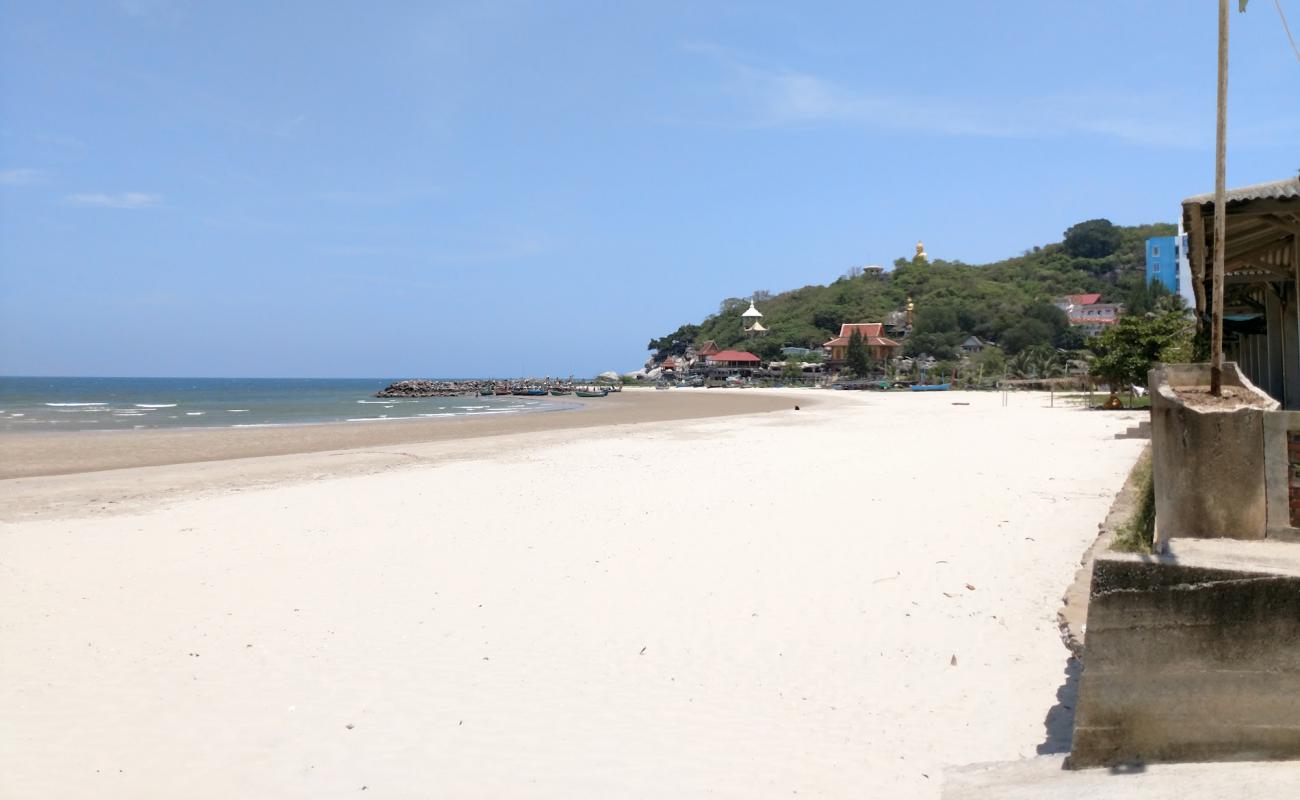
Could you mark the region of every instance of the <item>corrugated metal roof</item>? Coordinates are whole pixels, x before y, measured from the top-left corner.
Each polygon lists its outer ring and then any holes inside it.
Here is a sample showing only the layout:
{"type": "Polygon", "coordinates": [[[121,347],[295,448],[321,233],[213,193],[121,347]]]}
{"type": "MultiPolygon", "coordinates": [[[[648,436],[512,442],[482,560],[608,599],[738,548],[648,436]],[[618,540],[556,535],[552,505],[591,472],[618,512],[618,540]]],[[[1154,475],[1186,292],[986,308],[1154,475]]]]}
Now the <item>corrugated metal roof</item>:
{"type": "MultiPolygon", "coordinates": [[[[1300,198],[1300,176],[1272,182],[1257,184],[1228,190],[1225,194],[1225,202],[1238,202],[1250,200],[1300,198]]],[[[1209,193],[1193,196],[1184,200],[1183,205],[1214,203],[1214,192],[1209,193]]]]}

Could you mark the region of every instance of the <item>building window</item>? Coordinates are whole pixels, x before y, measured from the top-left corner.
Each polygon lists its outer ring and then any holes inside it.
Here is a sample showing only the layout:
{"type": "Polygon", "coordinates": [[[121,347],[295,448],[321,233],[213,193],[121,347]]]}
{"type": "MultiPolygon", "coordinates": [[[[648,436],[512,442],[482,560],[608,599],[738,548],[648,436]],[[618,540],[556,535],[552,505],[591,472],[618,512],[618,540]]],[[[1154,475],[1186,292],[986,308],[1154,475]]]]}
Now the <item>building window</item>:
{"type": "Polygon", "coordinates": [[[1152,256],[1158,258],[1160,254],[1159,245],[1152,245],[1152,256]]]}

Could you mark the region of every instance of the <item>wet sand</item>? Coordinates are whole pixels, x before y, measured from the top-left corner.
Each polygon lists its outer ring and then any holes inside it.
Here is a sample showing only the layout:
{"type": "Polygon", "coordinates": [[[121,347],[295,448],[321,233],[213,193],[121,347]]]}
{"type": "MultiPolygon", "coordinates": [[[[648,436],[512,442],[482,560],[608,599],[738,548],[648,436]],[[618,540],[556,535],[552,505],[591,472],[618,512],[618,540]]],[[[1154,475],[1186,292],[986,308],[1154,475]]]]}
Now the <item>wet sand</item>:
{"type": "MultiPolygon", "coordinates": [[[[316,424],[294,426],[0,434],[0,479],[79,473],[104,470],[389,446],[403,444],[461,440],[489,436],[692,419],[735,414],[758,413],[792,407],[794,401],[777,394],[742,390],[667,390],[632,389],[595,399],[559,398],[577,408],[553,411],[446,418],[316,424]]],[[[817,398],[805,398],[805,406],[817,398]]]]}

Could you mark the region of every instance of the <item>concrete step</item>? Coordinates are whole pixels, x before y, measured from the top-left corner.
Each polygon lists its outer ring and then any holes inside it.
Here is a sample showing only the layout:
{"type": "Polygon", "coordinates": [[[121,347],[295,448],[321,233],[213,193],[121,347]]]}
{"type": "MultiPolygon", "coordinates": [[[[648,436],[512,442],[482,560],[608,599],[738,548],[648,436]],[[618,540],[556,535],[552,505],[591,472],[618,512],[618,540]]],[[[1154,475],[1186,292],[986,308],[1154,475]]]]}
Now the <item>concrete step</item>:
{"type": "Polygon", "coordinates": [[[1077,800],[1218,800],[1222,798],[1295,797],[1300,790],[1300,762],[1250,762],[1159,764],[1134,767],[1121,770],[1106,769],[1064,770],[1064,756],[1054,755],[1013,762],[969,765],[945,770],[943,800],[983,800],[988,797],[1003,800],[1042,800],[1046,798],[1067,798],[1077,800]]]}
{"type": "Polygon", "coordinates": [[[1149,420],[1142,420],[1138,425],[1130,427],[1123,433],[1118,433],[1114,435],[1115,439],[1151,439],[1151,425],[1149,420]]]}

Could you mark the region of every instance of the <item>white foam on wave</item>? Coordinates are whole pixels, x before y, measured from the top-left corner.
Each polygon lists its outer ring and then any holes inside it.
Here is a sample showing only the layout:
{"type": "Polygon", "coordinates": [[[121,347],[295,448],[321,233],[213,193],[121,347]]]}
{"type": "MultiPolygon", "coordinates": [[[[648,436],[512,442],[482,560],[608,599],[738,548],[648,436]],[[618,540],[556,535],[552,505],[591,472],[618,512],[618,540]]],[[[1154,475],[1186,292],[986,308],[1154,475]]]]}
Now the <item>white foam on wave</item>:
{"type": "Polygon", "coordinates": [[[108,402],[74,402],[70,403],[45,403],[44,405],[51,407],[80,407],[103,406],[108,405],[108,402]]]}
{"type": "Polygon", "coordinates": [[[15,413],[11,414],[11,417],[23,417],[26,415],[23,413],[15,413]]]}
{"type": "Polygon", "coordinates": [[[178,405],[174,403],[168,404],[142,404],[138,403],[133,405],[137,408],[148,409],[173,408],[178,405]]]}
{"type": "Polygon", "coordinates": [[[206,412],[199,411],[197,412],[185,412],[187,416],[200,416],[205,414],[206,412]]]}
{"type": "Polygon", "coordinates": [[[227,411],[230,413],[244,413],[250,410],[246,409],[228,409],[227,411]]]}
{"type": "MultiPolygon", "coordinates": [[[[351,418],[344,420],[348,422],[365,422],[388,421],[416,419],[415,417],[403,416],[399,416],[391,417],[386,415],[380,417],[358,418],[351,418]]],[[[419,415],[422,416],[432,416],[430,415],[419,415]]]]}

